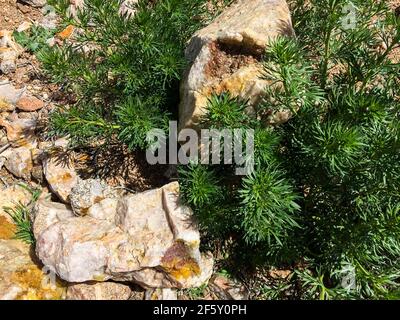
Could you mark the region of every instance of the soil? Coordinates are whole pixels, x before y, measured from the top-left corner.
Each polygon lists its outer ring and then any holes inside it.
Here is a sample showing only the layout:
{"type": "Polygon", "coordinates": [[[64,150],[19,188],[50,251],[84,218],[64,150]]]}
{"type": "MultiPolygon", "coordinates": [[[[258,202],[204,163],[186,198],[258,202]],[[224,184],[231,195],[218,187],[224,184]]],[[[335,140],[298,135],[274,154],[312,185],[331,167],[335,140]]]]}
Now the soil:
{"type": "Polygon", "coordinates": [[[16,0],[0,0],[0,30],[5,29],[9,30],[17,28],[22,22],[27,21],[38,21],[42,16],[41,10],[22,3],[16,0]]]}

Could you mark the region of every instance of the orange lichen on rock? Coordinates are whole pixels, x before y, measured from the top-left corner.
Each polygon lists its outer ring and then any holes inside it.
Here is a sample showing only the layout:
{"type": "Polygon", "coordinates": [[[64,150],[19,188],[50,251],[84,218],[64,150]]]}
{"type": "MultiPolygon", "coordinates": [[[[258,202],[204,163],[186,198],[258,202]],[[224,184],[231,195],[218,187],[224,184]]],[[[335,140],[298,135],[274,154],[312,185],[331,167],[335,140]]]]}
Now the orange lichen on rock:
{"type": "Polygon", "coordinates": [[[15,236],[16,226],[7,220],[4,216],[0,216],[0,239],[5,240],[11,239],[15,236]]]}
{"type": "Polygon", "coordinates": [[[197,262],[190,254],[190,250],[183,241],[178,241],[171,247],[170,247],[164,255],[161,261],[163,269],[170,275],[174,278],[178,280],[183,279],[188,279],[189,277],[198,276],[201,272],[200,268],[197,262]]]}
{"type": "Polygon", "coordinates": [[[55,279],[55,284],[48,283],[46,277],[37,265],[29,265],[18,270],[14,272],[11,276],[11,280],[24,290],[18,294],[17,300],[58,300],[62,299],[65,295],[66,290],[62,283],[57,279],[55,279]]]}

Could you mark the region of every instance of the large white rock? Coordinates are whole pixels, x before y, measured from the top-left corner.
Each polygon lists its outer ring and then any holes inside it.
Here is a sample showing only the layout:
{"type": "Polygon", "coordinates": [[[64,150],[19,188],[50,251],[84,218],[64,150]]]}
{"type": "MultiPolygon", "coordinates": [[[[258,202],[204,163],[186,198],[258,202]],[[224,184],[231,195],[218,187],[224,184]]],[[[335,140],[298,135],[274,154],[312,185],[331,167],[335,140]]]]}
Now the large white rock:
{"type": "Polygon", "coordinates": [[[37,237],[36,253],[46,266],[55,271],[60,277],[69,282],[102,281],[110,280],[121,281],[131,281],[148,288],[185,288],[202,285],[212,276],[213,260],[211,256],[201,255],[199,250],[200,236],[195,226],[191,210],[179,204],[179,183],[172,183],[162,188],[120,198],[116,204],[114,200],[108,203],[104,200],[90,208],[87,216],[65,219],[50,226],[37,237]]]}
{"type": "MultiPolygon", "coordinates": [[[[181,85],[180,128],[192,127],[198,129],[201,118],[205,113],[208,100],[213,93],[219,94],[223,92],[228,92],[235,97],[240,97],[250,102],[251,106],[255,106],[261,101],[267,81],[261,79],[262,71],[261,56],[270,41],[280,35],[292,36],[294,33],[289,10],[285,0],[237,0],[209,25],[195,33],[188,45],[186,51],[186,57],[189,63],[189,67],[181,85]]],[[[247,112],[252,113],[252,107],[247,112]]]]}

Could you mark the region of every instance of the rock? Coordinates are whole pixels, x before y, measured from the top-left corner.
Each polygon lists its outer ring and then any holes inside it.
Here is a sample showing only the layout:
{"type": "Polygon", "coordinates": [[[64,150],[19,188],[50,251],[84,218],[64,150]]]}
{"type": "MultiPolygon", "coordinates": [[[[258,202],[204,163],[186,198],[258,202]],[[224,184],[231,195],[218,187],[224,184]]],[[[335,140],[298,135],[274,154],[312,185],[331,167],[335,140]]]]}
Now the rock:
{"type": "Polygon", "coordinates": [[[2,60],[0,63],[0,70],[3,74],[7,75],[16,71],[16,64],[15,60],[2,60]]]}
{"type": "Polygon", "coordinates": [[[77,19],[77,14],[79,10],[83,10],[84,8],[84,0],[70,0],[69,2],[70,4],[67,10],[67,16],[77,19]]]}
{"type": "Polygon", "coordinates": [[[13,223],[11,217],[6,213],[4,209],[5,207],[14,208],[19,202],[23,205],[28,205],[31,200],[31,195],[29,191],[19,185],[12,185],[0,191],[0,217],[4,217],[9,222],[13,223]]]}
{"type": "Polygon", "coordinates": [[[39,25],[44,28],[46,29],[53,30],[57,28],[57,23],[58,19],[57,14],[53,11],[51,11],[48,13],[40,20],[39,25]]]}
{"type": "Polygon", "coordinates": [[[95,283],[88,283],[74,284],[69,286],[67,290],[67,300],[128,300],[133,292],[129,286],[123,284],[112,282],[99,282],[95,283]]]}
{"type": "MultiPolygon", "coordinates": [[[[198,128],[200,119],[205,113],[208,100],[213,93],[230,92],[232,96],[237,96],[249,101],[252,107],[261,101],[267,81],[260,79],[262,69],[261,56],[270,40],[280,35],[292,36],[294,32],[292,28],[290,13],[285,0],[237,0],[209,25],[196,33],[189,42],[185,55],[190,64],[181,86],[180,123],[181,128],[198,128]]],[[[252,113],[254,109],[250,108],[247,112],[252,113]]]]}
{"type": "Polygon", "coordinates": [[[13,31],[6,30],[2,29],[4,30],[0,30],[0,48],[10,48],[19,53],[23,52],[25,50],[19,44],[14,41],[13,35],[13,31]]]}
{"type": "Polygon", "coordinates": [[[65,294],[65,290],[60,282],[54,277],[49,276],[44,272],[32,261],[30,253],[30,246],[15,240],[0,240],[0,300],[50,300],[61,299],[65,294]]]}
{"type": "Polygon", "coordinates": [[[2,98],[0,98],[0,113],[3,112],[11,112],[15,110],[15,106],[9,103],[2,98]]]}
{"type": "MultiPolygon", "coordinates": [[[[120,6],[119,13],[122,15],[126,15],[127,19],[131,17],[135,14],[136,10],[134,7],[138,2],[138,0],[123,0],[120,6]]],[[[84,10],[85,6],[84,0],[70,0],[70,5],[67,10],[67,15],[76,19],[77,21],[77,14],[78,10],[84,10]]]]}
{"type": "MultiPolygon", "coordinates": [[[[15,105],[22,95],[25,90],[23,89],[17,89],[12,85],[8,83],[0,83],[0,100],[6,103],[11,105],[15,105]]],[[[4,111],[13,111],[15,107],[11,107],[13,108],[9,110],[1,110],[4,111]]]]}
{"type": "Polygon", "coordinates": [[[19,26],[18,25],[17,32],[24,32],[28,30],[32,27],[32,23],[27,21],[22,22],[19,26]]]}
{"type": "Polygon", "coordinates": [[[87,212],[87,215],[100,220],[106,220],[113,223],[115,222],[115,218],[117,210],[117,208],[119,200],[116,198],[113,198],[109,199],[104,199],[90,207],[87,212]]]}
{"type": "Polygon", "coordinates": [[[19,147],[23,146],[33,148],[36,146],[36,138],[35,134],[36,124],[36,120],[32,119],[21,119],[14,116],[7,120],[0,118],[0,126],[2,126],[6,129],[8,141],[15,147],[19,147]]]}
{"type": "Polygon", "coordinates": [[[11,223],[5,216],[0,216],[0,239],[3,240],[7,240],[11,239],[15,236],[16,228],[15,224],[11,223]]]}
{"type": "Polygon", "coordinates": [[[21,0],[21,2],[31,6],[33,7],[40,8],[46,5],[47,1],[45,0],[21,0]]]}
{"type": "Polygon", "coordinates": [[[249,293],[244,286],[224,276],[218,275],[211,280],[209,286],[212,291],[217,297],[218,299],[225,300],[249,300],[249,293]]]}
{"type": "Polygon", "coordinates": [[[1,30],[0,33],[0,71],[4,74],[8,74],[12,72],[15,72],[16,68],[16,60],[20,54],[23,50],[23,48],[15,42],[12,35],[12,31],[5,30],[1,30]]]}
{"type": "Polygon", "coordinates": [[[105,182],[95,179],[81,180],[79,179],[71,191],[70,198],[70,202],[73,209],[76,214],[81,215],[86,215],[90,207],[94,205],[107,198],[112,198],[115,193],[105,182]]]}
{"type": "Polygon", "coordinates": [[[120,15],[125,16],[125,14],[127,18],[130,18],[135,15],[136,11],[135,6],[138,2],[138,0],[126,0],[122,2],[119,11],[120,15]]]}
{"type": "Polygon", "coordinates": [[[75,28],[73,25],[68,25],[65,29],[58,33],[57,34],[57,38],[61,39],[62,40],[66,40],[70,38],[73,35],[75,28]]]}
{"type": "Polygon", "coordinates": [[[193,221],[192,212],[179,202],[179,188],[177,183],[172,183],[161,188],[138,194],[123,196],[117,202],[113,201],[107,203],[103,200],[90,208],[87,216],[65,219],[50,226],[37,237],[36,253],[46,266],[53,270],[63,279],[69,282],[104,281],[108,280],[133,282],[145,288],[185,288],[202,285],[212,276],[213,260],[210,255],[201,255],[199,249],[200,237],[193,221]],[[98,213],[108,207],[110,211],[98,213]]]}
{"type": "Polygon", "coordinates": [[[64,204],[49,201],[44,199],[40,199],[36,204],[33,211],[31,216],[33,231],[35,238],[38,238],[40,234],[50,226],[60,221],[62,221],[75,216],[72,211],[72,210],[64,204]]]}
{"type": "Polygon", "coordinates": [[[58,196],[60,200],[68,204],[70,200],[69,198],[72,189],[77,183],[79,178],[76,172],[73,164],[70,159],[63,159],[63,155],[59,156],[55,155],[49,155],[43,159],[43,172],[46,179],[52,192],[53,192],[58,196]]]}
{"type": "Polygon", "coordinates": [[[45,106],[44,102],[33,96],[29,96],[25,95],[27,96],[23,96],[17,101],[16,105],[19,110],[29,112],[36,111],[41,109],[45,106]]]}
{"type": "Polygon", "coordinates": [[[26,147],[20,147],[15,149],[9,149],[10,151],[6,156],[5,166],[10,173],[19,178],[22,178],[26,180],[30,180],[31,173],[33,166],[32,156],[31,149],[26,147]]]}
{"type": "Polygon", "coordinates": [[[173,289],[167,288],[161,289],[163,288],[158,288],[156,289],[147,289],[145,293],[145,300],[178,300],[177,295],[177,291],[173,289]]]}

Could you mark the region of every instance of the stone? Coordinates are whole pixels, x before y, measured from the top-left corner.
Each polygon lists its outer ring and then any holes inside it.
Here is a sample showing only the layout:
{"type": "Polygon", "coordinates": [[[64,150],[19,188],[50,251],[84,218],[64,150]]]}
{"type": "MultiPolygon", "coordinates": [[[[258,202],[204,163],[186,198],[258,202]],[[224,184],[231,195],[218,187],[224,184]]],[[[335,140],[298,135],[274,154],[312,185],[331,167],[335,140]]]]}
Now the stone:
{"type": "Polygon", "coordinates": [[[158,288],[156,289],[147,289],[145,293],[145,300],[178,300],[177,296],[177,292],[175,289],[165,288],[158,288]]]}
{"type": "Polygon", "coordinates": [[[0,48],[10,48],[19,53],[23,52],[24,50],[22,47],[22,46],[15,42],[14,38],[13,37],[13,31],[2,29],[4,30],[0,30],[0,48]]]}
{"type": "Polygon", "coordinates": [[[41,109],[45,106],[44,102],[37,98],[33,96],[30,96],[26,95],[24,96],[23,96],[17,101],[16,106],[19,110],[29,112],[36,111],[41,109]]]}
{"type": "Polygon", "coordinates": [[[46,5],[47,3],[47,1],[45,0],[21,0],[22,3],[24,3],[33,7],[40,8],[46,5]]]}
{"type": "Polygon", "coordinates": [[[12,149],[8,149],[11,151],[6,154],[6,160],[4,164],[8,171],[18,178],[22,178],[26,180],[30,180],[31,173],[33,166],[32,156],[31,149],[24,146],[18,148],[12,149]]]}
{"type": "Polygon", "coordinates": [[[4,208],[15,208],[18,203],[20,203],[23,205],[28,205],[30,202],[32,197],[29,191],[19,185],[13,185],[1,190],[0,191],[0,217],[4,217],[9,222],[13,223],[11,217],[5,212],[4,208]]]}
{"type": "Polygon", "coordinates": [[[126,0],[122,2],[119,10],[119,14],[123,16],[127,15],[125,16],[128,18],[130,18],[135,15],[136,11],[135,6],[138,2],[138,0],[126,0]]]}
{"type": "Polygon", "coordinates": [[[11,112],[15,110],[15,106],[7,102],[5,99],[1,98],[0,99],[0,113],[3,112],[11,112]]]}
{"type": "MultiPolygon", "coordinates": [[[[138,2],[138,0],[123,0],[121,4],[119,9],[119,13],[122,15],[126,15],[127,18],[130,18],[135,14],[136,10],[134,7],[138,2]]],[[[77,12],[80,10],[84,10],[85,6],[84,0],[70,0],[70,4],[67,10],[67,15],[77,20],[77,12]]]]}
{"type": "Polygon", "coordinates": [[[126,285],[118,283],[112,282],[93,282],[91,283],[87,283],[73,284],[68,287],[66,299],[69,300],[127,300],[131,297],[132,291],[130,287],[126,285]]]}
{"type": "Polygon", "coordinates": [[[294,32],[292,26],[290,14],[287,4],[284,0],[237,0],[209,25],[195,33],[186,48],[185,55],[189,63],[189,67],[181,84],[180,123],[181,128],[190,128],[199,129],[199,123],[206,110],[208,100],[213,93],[219,94],[223,92],[229,92],[233,96],[249,100],[250,106],[248,113],[254,113],[253,109],[261,100],[268,82],[261,78],[262,70],[261,56],[270,41],[280,35],[294,36],[294,32]]]}
{"type": "Polygon", "coordinates": [[[36,125],[36,120],[32,119],[21,119],[13,115],[10,119],[4,119],[0,118],[0,125],[6,129],[8,141],[11,143],[13,147],[20,147],[24,146],[26,147],[33,148],[37,145],[35,133],[36,125]]]}
{"type": "Polygon", "coordinates": [[[13,52],[12,56],[11,54],[3,55],[5,54],[0,54],[0,70],[3,74],[7,75],[16,71],[17,67],[16,67],[16,56],[13,52]],[[15,57],[15,58],[9,58],[11,57],[15,57]]]}
{"type": "Polygon", "coordinates": [[[249,300],[249,294],[248,290],[246,290],[245,286],[233,280],[221,275],[216,275],[210,282],[209,286],[211,291],[215,294],[218,299],[225,300],[249,300]]]}
{"type": "Polygon", "coordinates": [[[16,225],[12,223],[4,216],[0,216],[0,239],[2,240],[6,240],[13,239],[15,235],[16,229],[16,225]]]}
{"type": "Polygon", "coordinates": [[[51,11],[48,13],[40,20],[39,25],[44,28],[46,29],[53,30],[57,28],[57,24],[58,20],[57,14],[53,11],[51,11]]]}
{"type": "Polygon", "coordinates": [[[60,281],[47,275],[45,271],[38,267],[32,260],[30,252],[30,246],[19,241],[15,240],[0,240],[0,300],[53,300],[62,299],[65,295],[65,289],[60,281]]]}
{"type": "Polygon", "coordinates": [[[146,288],[187,288],[201,285],[210,279],[213,269],[213,257],[207,254],[202,255],[199,250],[200,236],[193,222],[193,215],[190,209],[183,206],[179,200],[179,183],[172,183],[161,188],[142,193],[126,195],[108,202],[104,200],[93,205],[86,216],[69,218],[55,223],[42,232],[36,239],[36,253],[43,263],[65,280],[69,282],[104,281],[129,281],[146,288]]]}
{"type": "Polygon", "coordinates": [[[73,162],[69,159],[63,159],[63,155],[54,155],[48,154],[43,160],[43,172],[46,179],[49,185],[51,191],[56,194],[59,199],[65,203],[69,203],[70,201],[69,197],[72,189],[77,183],[79,178],[74,166],[73,162]]]}
{"type": "Polygon", "coordinates": [[[65,29],[58,33],[57,34],[57,38],[61,39],[62,40],[66,40],[70,38],[73,35],[75,28],[73,25],[68,25],[65,29]]]}
{"type": "Polygon", "coordinates": [[[61,203],[52,202],[45,199],[41,199],[36,203],[31,215],[33,231],[35,238],[38,238],[41,233],[49,227],[57,222],[65,220],[74,216],[71,208],[61,203]]]}
{"type": "MultiPolygon", "coordinates": [[[[22,95],[24,93],[25,89],[17,89],[12,85],[8,83],[0,83],[0,100],[6,103],[11,105],[15,105],[22,95]]],[[[14,107],[13,106],[11,110],[1,110],[4,111],[13,111],[14,107]]]]}
{"type": "Polygon", "coordinates": [[[72,189],[69,199],[72,207],[75,213],[79,215],[86,215],[90,207],[94,205],[107,198],[112,198],[115,193],[106,183],[97,179],[91,179],[85,180],[79,179],[75,185],[72,189]]]}

